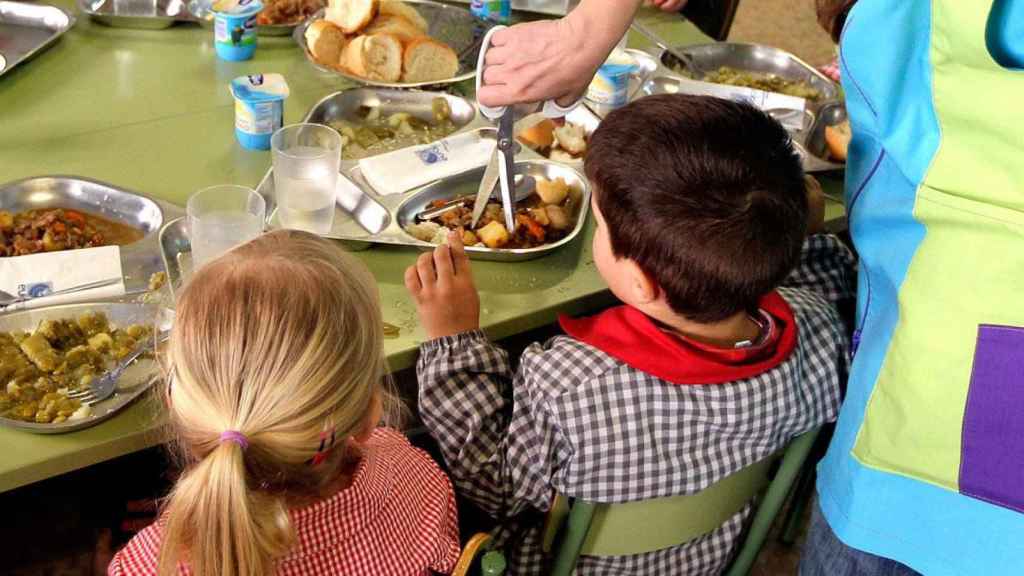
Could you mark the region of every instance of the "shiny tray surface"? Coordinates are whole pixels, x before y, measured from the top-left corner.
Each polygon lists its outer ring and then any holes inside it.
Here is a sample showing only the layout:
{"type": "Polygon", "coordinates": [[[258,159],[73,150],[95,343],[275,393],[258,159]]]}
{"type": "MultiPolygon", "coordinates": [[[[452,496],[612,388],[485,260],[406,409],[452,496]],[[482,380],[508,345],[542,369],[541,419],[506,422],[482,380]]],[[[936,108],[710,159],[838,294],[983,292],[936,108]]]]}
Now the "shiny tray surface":
{"type": "Polygon", "coordinates": [[[425,0],[406,0],[406,2],[416,8],[429,24],[428,35],[447,44],[459,55],[460,69],[453,78],[414,83],[402,82],[389,83],[372,80],[349,74],[339,69],[325,66],[315,60],[306,45],[305,30],[312,22],[323,18],[324,10],[320,11],[305,22],[296,27],[293,36],[295,40],[302,49],[309,63],[320,71],[348,79],[357,83],[371,86],[397,88],[407,88],[445,85],[459,82],[475,77],[480,46],[483,36],[492,25],[477,18],[467,9],[425,0]]]}
{"type": "Polygon", "coordinates": [[[110,26],[146,29],[162,29],[172,26],[175,22],[184,21],[196,21],[188,11],[184,0],[79,0],[79,8],[94,20],[110,26]]]}
{"type": "Polygon", "coordinates": [[[50,45],[75,24],[74,16],[55,6],[0,0],[0,72],[0,76],[38,53],[50,45]]]}
{"type": "Polygon", "coordinates": [[[126,292],[131,293],[146,291],[151,275],[163,270],[158,243],[158,232],[166,221],[183,215],[184,211],[177,206],[101,182],[83,178],[66,176],[46,176],[29,178],[0,185],[0,210],[19,212],[24,210],[64,207],[91,213],[135,228],[143,232],[145,236],[137,242],[121,247],[121,256],[126,292]]]}
{"type": "MultiPolygon", "coordinates": [[[[192,18],[205,28],[213,29],[214,25],[214,16],[212,10],[213,0],[190,0],[187,5],[187,9],[192,18]]],[[[257,34],[261,36],[288,36],[292,34],[298,24],[294,24],[257,25],[257,34]]]]}
{"type": "MultiPolygon", "coordinates": [[[[41,321],[49,319],[74,318],[84,313],[94,311],[105,313],[116,328],[132,324],[150,324],[160,331],[169,330],[173,321],[173,313],[153,304],[119,303],[104,302],[63,305],[12,313],[0,317],[0,332],[33,331],[41,321]]],[[[148,390],[151,385],[160,379],[159,369],[155,361],[140,359],[125,371],[113,396],[92,406],[92,414],[80,420],[68,421],[57,424],[45,424],[19,421],[0,417],[0,426],[8,427],[41,434],[60,434],[88,428],[108,419],[148,390]]]]}

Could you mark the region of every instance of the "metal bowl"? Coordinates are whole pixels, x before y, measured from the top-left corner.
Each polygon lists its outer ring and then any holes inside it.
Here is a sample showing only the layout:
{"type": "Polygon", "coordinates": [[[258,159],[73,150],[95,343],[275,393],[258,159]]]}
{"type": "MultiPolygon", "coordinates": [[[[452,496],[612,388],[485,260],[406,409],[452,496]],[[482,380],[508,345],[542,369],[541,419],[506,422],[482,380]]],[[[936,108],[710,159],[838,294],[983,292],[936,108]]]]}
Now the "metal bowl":
{"type": "MultiPolygon", "coordinates": [[[[684,54],[690,55],[703,70],[712,71],[724,66],[750,72],[776,75],[788,80],[804,82],[820,92],[822,97],[813,104],[820,104],[839,99],[839,89],[833,82],[816,69],[794,55],[781,49],[762,45],[723,42],[700,45],[680,46],[675,49],[684,54]]],[[[670,70],[674,70],[677,59],[666,51],[662,51],[659,58],[661,63],[670,70]]]]}
{"type": "MultiPolygon", "coordinates": [[[[483,260],[506,261],[524,261],[544,256],[574,241],[580,234],[585,223],[590,201],[590,187],[585,177],[569,166],[547,160],[523,160],[516,163],[515,172],[548,179],[563,178],[571,188],[577,190],[579,194],[575,215],[576,224],[567,236],[555,242],[528,249],[494,249],[476,246],[466,247],[467,252],[471,258],[483,260]]],[[[416,216],[435,200],[449,200],[460,196],[475,195],[484,171],[482,167],[431,184],[412,194],[397,207],[396,221],[401,230],[394,240],[385,242],[427,249],[433,248],[432,244],[414,238],[404,231],[404,227],[415,222],[416,216]]]]}
{"type": "MultiPolygon", "coordinates": [[[[41,321],[51,319],[74,318],[86,312],[104,312],[114,326],[124,326],[132,324],[148,324],[160,331],[169,330],[173,322],[173,312],[152,304],[122,303],[111,303],[107,302],[64,305],[12,313],[0,317],[0,332],[33,331],[41,321]]],[[[154,361],[140,360],[127,370],[122,377],[113,396],[93,406],[91,414],[84,419],[53,424],[34,423],[0,417],[0,425],[41,434],[57,434],[75,431],[93,426],[111,417],[145,392],[160,376],[159,368],[154,361]]]]}
{"type": "Polygon", "coordinates": [[[323,9],[295,28],[293,38],[302,49],[309,63],[320,71],[350,80],[361,84],[389,88],[419,88],[427,86],[440,86],[459,82],[473,78],[476,73],[476,65],[483,35],[494,25],[477,18],[466,9],[425,0],[404,0],[415,8],[428,22],[428,35],[449,45],[459,57],[460,68],[456,75],[452,78],[413,83],[407,82],[381,82],[353,75],[334,67],[325,66],[314,59],[306,44],[305,35],[306,28],[314,21],[322,19],[324,15],[323,9]]]}
{"type": "Polygon", "coordinates": [[[184,0],[79,0],[79,6],[83,13],[88,14],[93,20],[109,26],[142,29],[165,29],[180,21],[191,21],[184,0]]]}

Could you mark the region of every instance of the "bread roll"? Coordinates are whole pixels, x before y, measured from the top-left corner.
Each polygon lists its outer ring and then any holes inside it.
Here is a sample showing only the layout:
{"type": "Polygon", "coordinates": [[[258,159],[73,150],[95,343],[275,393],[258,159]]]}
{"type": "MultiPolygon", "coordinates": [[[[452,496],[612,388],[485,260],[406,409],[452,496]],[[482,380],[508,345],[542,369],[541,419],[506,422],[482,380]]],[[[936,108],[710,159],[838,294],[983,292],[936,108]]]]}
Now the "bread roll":
{"type": "Polygon", "coordinates": [[[533,125],[519,132],[517,136],[518,140],[532,149],[536,150],[545,149],[551,147],[554,141],[554,131],[556,126],[552,119],[545,118],[533,125]]]}
{"type": "Polygon", "coordinates": [[[349,35],[357,33],[370,24],[377,14],[379,7],[379,0],[329,0],[329,4],[325,12],[325,18],[340,28],[344,33],[349,35]]]}
{"type": "Polygon", "coordinates": [[[426,37],[420,29],[403,17],[381,14],[362,31],[365,35],[380,34],[389,34],[399,39],[404,45],[416,39],[426,37]]]}
{"type": "Polygon", "coordinates": [[[318,20],[308,26],[305,33],[306,44],[310,52],[318,62],[333,67],[337,67],[339,62],[341,53],[346,43],[346,39],[342,31],[334,24],[325,20],[318,20]]]}
{"type": "Polygon", "coordinates": [[[346,45],[340,57],[340,66],[353,74],[372,80],[388,82],[395,82],[400,79],[402,71],[402,44],[396,37],[386,34],[357,36],[346,45]]]}
{"type": "Polygon", "coordinates": [[[407,20],[419,29],[426,35],[428,28],[428,23],[418,11],[413,7],[399,0],[381,0],[379,11],[380,15],[389,15],[401,17],[407,20]]]}
{"type": "Polygon", "coordinates": [[[404,51],[402,69],[402,79],[406,82],[426,82],[445,79],[453,77],[458,73],[459,63],[457,54],[447,45],[429,38],[420,38],[412,41],[407,44],[404,51]]]}
{"type": "Polygon", "coordinates": [[[826,127],[824,136],[830,156],[837,160],[845,162],[847,158],[847,152],[849,144],[852,138],[852,134],[849,122],[847,119],[841,123],[826,127]]]}

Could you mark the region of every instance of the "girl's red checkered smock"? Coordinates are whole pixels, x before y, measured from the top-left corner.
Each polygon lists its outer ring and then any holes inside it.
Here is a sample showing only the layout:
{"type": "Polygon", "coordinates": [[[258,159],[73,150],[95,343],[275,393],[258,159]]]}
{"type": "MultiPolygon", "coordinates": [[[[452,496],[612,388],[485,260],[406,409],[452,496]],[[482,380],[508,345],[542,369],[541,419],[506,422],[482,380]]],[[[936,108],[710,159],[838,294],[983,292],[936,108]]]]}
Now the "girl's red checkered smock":
{"type": "MultiPolygon", "coordinates": [[[[449,573],[454,566],[460,553],[454,494],[449,480],[430,457],[410,444],[404,436],[393,430],[383,428],[376,430],[364,447],[364,453],[351,486],[316,504],[292,511],[291,516],[297,539],[294,549],[278,563],[276,574],[281,576],[318,575],[424,575],[431,571],[449,573]]],[[[114,558],[108,569],[109,576],[156,574],[161,537],[159,523],[154,523],[134,537],[114,558]]],[[[181,564],[179,574],[190,575],[187,565],[181,564]]]]}

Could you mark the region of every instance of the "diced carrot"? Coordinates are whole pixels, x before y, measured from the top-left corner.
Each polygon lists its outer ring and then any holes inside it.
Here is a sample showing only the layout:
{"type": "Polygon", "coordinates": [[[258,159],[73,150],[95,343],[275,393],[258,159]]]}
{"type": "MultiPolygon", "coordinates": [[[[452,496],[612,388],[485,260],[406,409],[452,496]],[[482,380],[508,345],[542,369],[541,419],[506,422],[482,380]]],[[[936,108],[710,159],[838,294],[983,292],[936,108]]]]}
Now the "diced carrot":
{"type": "Polygon", "coordinates": [[[538,242],[543,242],[545,238],[545,230],[538,222],[528,215],[520,213],[515,215],[517,222],[524,226],[528,235],[538,242]]]}
{"type": "Polygon", "coordinates": [[[70,221],[74,221],[79,223],[83,225],[85,224],[85,216],[81,213],[76,211],[70,210],[64,210],[64,214],[66,219],[70,221]]]}

